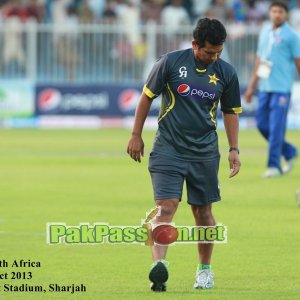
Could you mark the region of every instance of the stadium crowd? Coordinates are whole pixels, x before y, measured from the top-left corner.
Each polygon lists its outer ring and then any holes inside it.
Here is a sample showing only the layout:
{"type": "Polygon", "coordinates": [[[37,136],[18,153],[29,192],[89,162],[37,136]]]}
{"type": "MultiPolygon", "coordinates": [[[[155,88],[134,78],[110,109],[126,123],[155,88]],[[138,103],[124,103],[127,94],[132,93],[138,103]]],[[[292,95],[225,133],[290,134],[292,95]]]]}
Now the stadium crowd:
{"type": "MultiPolygon", "coordinates": [[[[65,21],[69,18],[74,18],[79,23],[90,23],[117,22],[121,19],[129,12],[138,16],[140,24],[144,24],[152,20],[159,24],[165,24],[171,26],[178,24],[190,24],[200,17],[206,16],[216,18],[226,23],[235,22],[251,22],[260,23],[267,19],[270,0],[128,0],[124,1],[118,0],[0,0],[0,17],[3,22],[12,16],[16,16],[23,22],[32,19],[42,23],[60,23],[65,21]]],[[[300,0],[286,1],[291,9],[290,20],[293,26],[300,29],[300,0]]]]}
{"type": "MultiPolygon", "coordinates": [[[[154,50],[156,56],[168,51],[186,47],[184,33],[181,29],[182,25],[193,25],[198,18],[205,16],[221,20],[226,26],[230,41],[224,54],[224,58],[232,61],[236,66],[242,80],[248,76],[247,68],[253,64],[257,35],[263,22],[268,19],[268,11],[271,0],[127,0],[123,1],[119,0],[0,0],[0,38],[3,42],[3,46],[0,50],[0,77],[8,78],[25,74],[29,52],[23,24],[36,23],[53,25],[51,37],[44,32],[37,35],[37,42],[38,60],[47,62],[48,70],[57,65],[67,70],[67,79],[72,80],[78,78],[78,68],[84,61],[86,65],[80,70],[91,70],[94,66],[92,61],[98,59],[100,53],[102,61],[101,65],[108,68],[103,74],[110,74],[116,80],[115,76],[139,79],[141,75],[147,51],[149,45],[142,33],[141,26],[153,23],[164,26],[163,33],[157,33],[157,46],[154,50]],[[101,37],[90,33],[79,33],[78,29],[81,24],[97,24],[102,25],[119,24],[124,30],[123,35],[116,34],[110,27],[105,29],[101,37]],[[53,47],[53,53],[43,50],[48,41],[53,47]],[[246,57],[240,65],[240,52],[246,57]],[[227,57],[230,52],[232,57],[227,57]],[[121,70],[126,70],[126,74],[121,70]],[[90,58],[89,62],[86,57],[90,58]]],[[[300,0],[291,0],[287,2],[290,8],[290,23],[300,34],[300,0]]],[[[41,78],[50,73],[41,69],[37,71],[41,78]]],[[[91,71],[87,71],[82,77],[90,80],[91,71]]],[[[39,69],[44,64],[39,64],[39,69]]]]}

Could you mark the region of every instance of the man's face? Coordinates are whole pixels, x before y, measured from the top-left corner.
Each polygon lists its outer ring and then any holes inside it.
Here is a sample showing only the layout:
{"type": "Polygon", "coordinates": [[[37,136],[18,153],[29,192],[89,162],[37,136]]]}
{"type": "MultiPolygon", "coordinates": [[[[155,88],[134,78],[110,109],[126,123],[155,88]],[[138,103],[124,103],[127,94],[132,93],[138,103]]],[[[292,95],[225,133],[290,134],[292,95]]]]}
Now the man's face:
{"type": "Polygon", "coordinates": [[[192,45],[194,52],[194,53],[196,60],[199,60],[206,65],[214,63],[220,56],[221,53],[223,49],[223,44],[221,45],[213,45],[206,41],[205,42],[204,47],[201,48],[195,40],[192,41],[192,45]]]}
{"type": "Polygon", "coordinates": [[[278,27],[282,25],[287,19],[288,14],[287,13],[283,8],[276,6],[275,6],[271,8],[269,12],[270,19],[275,27],[278,27]]]}

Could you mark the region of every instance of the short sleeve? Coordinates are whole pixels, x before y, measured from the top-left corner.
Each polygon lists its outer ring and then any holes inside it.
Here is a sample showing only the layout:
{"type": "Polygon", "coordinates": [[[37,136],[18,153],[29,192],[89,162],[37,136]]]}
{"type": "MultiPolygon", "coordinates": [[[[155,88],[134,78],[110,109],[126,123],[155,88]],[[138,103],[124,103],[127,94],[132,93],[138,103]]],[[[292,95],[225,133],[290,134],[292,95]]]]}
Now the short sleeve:
{"type": "Polygon", "coordinates": [[[262,30],[259,35],[257,50],[256,54],[260,59],[263,55],[263,52],[266,46],[266,42],[263,36],[264,36],[264,30],[262,30]]]}
{"type": "Polygon", "coordinates": [[[167,83],[168,64],[167,63],[167,55],[162,55],[154,65],[151,71],[150,72],[143,89],[143,91],[150,99],[154,99],[161,94],[161,93],[164,89],[167,83]]]}
{"type": "Polygon", "coordinates": [[[295,60],[295,58],[300,58],[300,38],[298,34],[296,33],[295,32],[293,39],[291,39],[291,44],[290,42],[291,48],[292,56],[295,60]]]}
{"type": "Polygon", "coordinates": [[[223,93],[220,100],[221,106],[221,110],[223,113],[232,114],[238,114],[242,112],[241,99],[240,94],[239,83],[238,78],[235,72],[234,72],[230,80],[226,85],[223,93]]]}

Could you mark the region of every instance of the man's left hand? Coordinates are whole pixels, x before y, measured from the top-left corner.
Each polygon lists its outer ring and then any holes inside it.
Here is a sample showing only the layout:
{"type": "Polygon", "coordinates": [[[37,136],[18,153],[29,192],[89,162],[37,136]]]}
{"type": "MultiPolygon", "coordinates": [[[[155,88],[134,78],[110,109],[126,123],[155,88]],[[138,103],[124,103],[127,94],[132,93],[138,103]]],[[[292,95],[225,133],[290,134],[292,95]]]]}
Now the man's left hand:
{"type": "Polygon", "coordinates": [[[233,177],[238,174],[241,166],[241,163],[239,159],[239,155],[237,151],[232,151],[230,152],[229,153],[229,157],[228,157],[230,169],[231,172],[230,173],[229,178],[233,177]]]}

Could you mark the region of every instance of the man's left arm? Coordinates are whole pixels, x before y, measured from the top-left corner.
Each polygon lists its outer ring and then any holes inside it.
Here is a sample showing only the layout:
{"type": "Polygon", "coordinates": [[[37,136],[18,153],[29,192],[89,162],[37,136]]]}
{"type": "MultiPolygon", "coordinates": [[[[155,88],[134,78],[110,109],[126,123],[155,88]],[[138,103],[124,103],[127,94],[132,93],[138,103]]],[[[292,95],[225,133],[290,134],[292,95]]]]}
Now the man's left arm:
{"type": "Polygon", "coordinates": [[[300,58],[296,58],[295,61],[296,66],[298,71],[298,74],[300,74],[300,58]]]}
{"type": "Polygon", "coordinates": [[[228,158],[229,162],[230,172],[229,178],[233,177],[238,174],[240,169],[241,163],[239,157],[238,142],[239,122],[239,118],[238,114],[235,114],[223,113],[223,119],[227,137],[230,150],[228,158]]]}
{"type": "Polygon", "coordinates": [[[300,38],[298,34],[296,33],[294,33],[294,37],[292,34],[292,38],[288,41],[290,41],[290,44],[291,54],[294,60],[295,64],[297,68],[298,74],[300,74],[300,38]]]}

